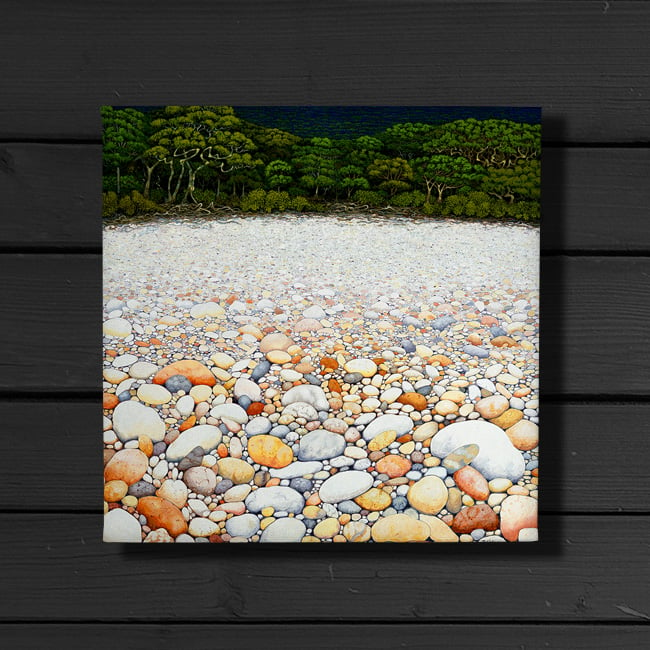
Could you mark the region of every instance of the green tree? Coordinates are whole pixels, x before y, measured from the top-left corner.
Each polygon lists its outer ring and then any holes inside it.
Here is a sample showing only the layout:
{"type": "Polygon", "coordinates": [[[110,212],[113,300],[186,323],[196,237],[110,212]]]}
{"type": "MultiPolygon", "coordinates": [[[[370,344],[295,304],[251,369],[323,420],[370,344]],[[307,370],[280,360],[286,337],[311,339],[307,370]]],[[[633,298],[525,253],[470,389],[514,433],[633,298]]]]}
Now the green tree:
{"type": "Polygon", "coordinates": [[[541,151],[541,126],[494,119],[480,120],[471,118],[447,123],[436,128],[430,140],[424,145],[424,150],[433,154],[443,154],[451,156],[463,156],[473,163],[480,164],[485,167],[510,167],[521,161],[539,158],[541,151]]]}
{"type": "Polygon", "coordinates": [[[541,167],[540,162],[536,160],[527,160],[512,167],[498,168],[488,168],[481,182],[481,188],[486,192],[501,199],[508,200],[511,204],[516,199],[538,201],[540,197],[541,167]]]}
{"type": "Polygon", "coordinates": [[[398,157],[394,158],[378,159],[369,165],[367,170],[369,177],[378,182],[378,187],[392,197],[397,193],[405,191],[410,188],[410,182],[413,178],[413,171],[407,160],[398,157]]]}
{"type": "MultiPolygon", "coordinates": [[[[253,142],[240,131],[241,121],[236,117],[232,108],[225,106],[166,106],[162,116],[152,122],[154,132],[150,139],[152,145],[151,149],[158,147],[159,156],[169,168],[167,188],[169,202],[174,202],[178,198],[181,187],[185,184],[184,201],[189,198],[194,201],[195,180],[198,173],[205,168],[210,168],[215,172],[219,183],[222,176],[240,168],[252,167],[261,162],[251,155],[256,148],[253,142]]],[[[150,155],[154,153],[150,150],[144,153],[150,155]]]]}
{"type": "Polygon", "coordinates": [[[338,185],[346,194],[347,198],[350,198],[351,194],[356,190],[366,190],[370,188],[370,184],[367,178],[364,177],[364,168],[354,165],[345,165],[338,170],[338,185]]]}
{"type": "Polygon", "coordinates": [[[103,146],[103,166],[106,175],[115,175],[117,195],[121,195],[121,182],[122,170],[126,167],[132,165],[133,161],[147,149],[146,119],[144,114],[132,108],[116,109],[111,106],[102,106],[100,110],[103,124],[102,140],[103,146]]]}
{"type": "Polygon", "coordinates": [[[423,154],[423,147],[426,142],[430,141],[435,130],[435,126],[430,124],[422,123],[412,123],[408,122],[393,125],[384,131],[380,136],[388,153],[404,159],[410,160],[423,154]]]}
{"type": "Polygon", "coordinates": [[[426,203],[430,203],[431,194],[435,188],[437,195],[437,202],[442,202],[444,193],[452,189],[468,187],[478,182],[482,171],[465,158],[459,156],[455,157],[444,155],[433,155],[416,159],[413,163],[416,180],[426,188],[426,203]]]}
{"type": "Polygon", "coordinates": [[[311,138],[304,144],[295,146],[292,164],[299,174],[299,182],[302,187],[313,193],[314,197],[318,197],[320,192],[324,195],[330,190],[336,187],[337,170],[341,160],[340,150],[335,141],[329,138],[311,138]]]}
{"type": "Polygon", "coordinates": [[[292,181],[292,169],[290,164],[283,160],[273,160],[265,166],[265,176],[267,184],[270,189],[277,189],[288,186],[292,181]]]}

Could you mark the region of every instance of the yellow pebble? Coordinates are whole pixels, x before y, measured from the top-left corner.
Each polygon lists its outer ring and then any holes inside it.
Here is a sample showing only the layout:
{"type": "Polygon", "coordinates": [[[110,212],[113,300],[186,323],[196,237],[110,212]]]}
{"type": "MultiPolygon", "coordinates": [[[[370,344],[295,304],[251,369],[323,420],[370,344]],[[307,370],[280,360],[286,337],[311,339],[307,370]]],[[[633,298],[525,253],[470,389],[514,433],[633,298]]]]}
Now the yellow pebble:
{"type": "Polygon", "coordinates": [[[274,513],[275,511],[273,507],[269,506],[267,507],[266,507],[261,510],[261,514],[265,517],[271,517],[274,513]]]}
{"type": "Polygon", "coordinates": [[[274,517],[266,517],[260,521],[260,529],[263,530],[276,520],[275,519],[274,517]]]}
{"type": "Polygon", "coordinates": [[[394,430],[388,430],[379,434],[371,440],[368,444],[368,449],[371,451],[379,451],[387,447],[394,442],[397,436],[397,432],[394,430]]]}
{"type": "Polygon", "coordinates": [[[138,502],[138,500],[135,496],[131,495],[126,495],[122,500],[122,502],[125,506],[130,507],[136,507],[138,502]]]}
{"type": "Polygon", "coordinates": [[[309,519],[317,519],[321,511],[319,507],[315,505],[309,505],[304,507],[303,512],[304,516],[309,519]]]}

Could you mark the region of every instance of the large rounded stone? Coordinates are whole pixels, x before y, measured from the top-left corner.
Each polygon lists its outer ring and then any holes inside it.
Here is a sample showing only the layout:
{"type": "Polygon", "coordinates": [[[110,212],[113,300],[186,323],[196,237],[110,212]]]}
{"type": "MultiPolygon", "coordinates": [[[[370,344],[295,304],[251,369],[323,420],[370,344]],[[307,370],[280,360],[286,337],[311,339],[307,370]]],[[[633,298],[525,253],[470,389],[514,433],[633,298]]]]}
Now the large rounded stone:
{"type": "Polygon", "coordinates": [[[504,431],[491,423],[477,420],[473,421],[467,421],[452,424],[444,428],[431,440],[430,447],[431,453],[439,458],[443,458],[456,449],[465,445],[476,444],[479,448],[479,453],[471,463],[488,481],[494,478],[508,478],[515,484],[523,475],[525,468],[525,463],[521,454],[512,444],[504,431]]]}
{"type": "Polygon", "coordinates": [[[187,524],[179,508],[178,508],[170,502],[157,496],[142,497],[138,502],[137,510],[146,517],[148,526],[153,529],[165,528],[173,538],[188,531],[187,524]]]}
{"type": "Polygon", "coordinates": [[[148,463],[148,458],[143,452],[137,449],[124,449],[117,452],[109,461],[104,469],[104,477],[106,482],[117,480],[123,481],[129,486],[135,483],[141,479],[147,471],[148,463]]]}
{"type": "Polygon", "coordinates": [[[126,442],[130,440],[137,440],[140,435],[146,435],[155,443],[163,440],[165,435],[165,425],[155,409],[135,401],[125,401],[117,405],[113,414],[113,429],[122,442],[126,442]]]}
{"type": "Polygon", "coordinates": [[[292,388],[283,395],[282,400],[282,405],[287,406],[295,402],[304,402],[310,405],[317,410],[329,410],[329,403],[323,389],[319,386],[304,384],[292,388]]]}
{"type": "Polygon", "coordinates": [[[216,379],[212,372],[203,364],[194,360],[181,360],[170,364],[158,371],[151,381],[156,384],[163,384],[171,377],[175,375],[183,375],[194,385],[204,384],[202,385],[214,386],[216,383],[216,379]]]}
{"type": "Polygon", "coordinates": [[[260,539],[261,543],[296,543],[302,540],[306,532],[306,527],[303,522],[295,518],[287,518],[286,517],[277,520],[270,524],[263,532],[260,539]]]}
{"type": "Polygon", "coordinates": [[[293,453],[292,449],[278,438],[271,435],[258,435],[253,437],[249,440],[247,449],[249,457],[255,462],[261,465],[278,469],[289,465],[293,459],[293,453]]]}
{"type": "Polygon", "coordinates": [[[326,503],[337,503],[341,501],[353,499],[368,491],[372,486],[373,481],[372,477],[369,473],[361,471],[344,471],[336,474],[327,479],[322,485],[319,491],[319,495],[322,501],[326,503]]]}
{"type": "Polygon", "coordinates": [[[107,320],[103,324],[103,335],[118,338],[127,338],[132,332],[132,326],[126,319],[120,318],[115,318],[107,320]]]}
{"type": "Polygon", "coordinates": [[[119,508],[114,508],[104,515],[103,538],[103,542],[122,543],[138,543],[142,542],[142,529],[137,519],[126,511],[119,508]]]}
{"type": "Polygon", "coordinates": [[[404,514],[396,514],[381,518],[371,527],[372,539],[376,542],[421,542],[426,541],[430,534],[430,528],[426,523],[417,519],[404,514]]]}
{"type": "Polygon", "coordinates": [[[357,358],[359,359],[353,359],[347,362],[344,366],[347,373],[358,373],[365,377],[372,377],[376,374],[378,369],[376,363],[369,359],[357,358]]]}
{"type": "Polygon", "coordinates": [[[442,510],[447,502],[448,494],[447,488],[442,480],[436,476],[425,476],[410,487],[407,493],[407,498],[411,506],[420,512],[427,514],[436,514],[442,510]]]}
{"type": "Polygon", "coordinates": [[[523,451],[530,451],[539,445],[539,436],[538,425],[528,420],[522,420],[521,420],[506,430],[506,434],[516,448],[523,451]]]}
{"type": "Polygon", "coordinates": [[[250,482],[253,478],[255,473],[254,467],[245,461],[239,459],[227,457],[219,460],[216,466],[217,473],[225,479],[229,479],[233,484],[242,484],[250,482]]]}
{"type": "MultiPolygon", "coordinates": [[[[333,458],[344,453],[346,442],[343,436],[323,429],[317,429],[307,434],[301,438],[298,454],[299,461],[318,461],[333,458]]],[[[256,439],[252,437],[251,442],[256,439]]]]}
{"type": "Polygon", "coordinates": [[[265,507],[271,507],[276,511],[280,511],[296,513],[300,513],[304,506],[305,501],[301,494],[291,488],[283,486],[268,487],[260,488],[254,491],[246,498],[245,503],[247,509],[251,512],[257,513],[262,511],[265,507]]]}
{"type": "Polygon", "coordinates": [[[507,410],[509,406],[508,400],[503,395],[492,395],[478,401],[475,406],[475,410],[484,418],[489,420],[497,417],[507,410]]]}
{"type": "Polygon", "coordinates": [[[206,453],[216,448],[221,441],[222,437],[222,432],[218,427],[206,424],[193,427],[182,432],[169,446],[166,451],[166,456],[168,460],[175,461],[179,461],[189,454],[196,447],[201,447],[206,453]]]}
{"type": "Polygon", "coordinates": [[[262,353],[266,353],[275,350],[285,351],[293,345],[293,341],[287,336],[279,332],[275,332],[265,335],[260,342],[259,348],[262,353]]]}
{"type": "Polygon", "coordinates": [[[500,518],[500,524],[501,532],[504,538],[509,541],[518,541],[519,532],[523,529],[538,527],[538,504],[537,500],[531,497],[519,495],[510,495],[501,503],[500,518]]]}
{"type": "Polygon", "coordinates": [[[216,476],[212,469],[205,467],[200,466],[196,467],[191,467],[184,472],[183,477],[183,481],[192,492],[206,496],[212,494],[216,486],[216,476]]]}
{"type": "Polygon", "coordinates": [[[457,533],[469,533],[476,529],[482,529],[488,531],[496,530],[499,526],[499,518],[490,506],[486,504],[465,507],[454,518],[452,525],[453,531],[457,533]]]}
{"type": "Polygon", "coordinates": [[[172,400],[172,394],[164,386],[156,384],[142,384],[137,391],[137,396],[139,400],[145,403],[155,405],[164,404],[172,400]]]}

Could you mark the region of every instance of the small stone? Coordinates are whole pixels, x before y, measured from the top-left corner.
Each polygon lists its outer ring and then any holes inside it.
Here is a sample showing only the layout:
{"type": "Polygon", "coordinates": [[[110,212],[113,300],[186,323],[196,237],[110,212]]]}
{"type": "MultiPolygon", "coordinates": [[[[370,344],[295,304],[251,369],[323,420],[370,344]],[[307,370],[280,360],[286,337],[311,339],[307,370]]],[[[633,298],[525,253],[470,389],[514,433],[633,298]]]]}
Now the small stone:
{"type": "Polygon", "coordinates": [[[115,479],[106,482],[104,486],[104,500],[110,503],[115,502],[119,502],[127,494],[129,487],[127,483],[123,480],[115,479]]]}
{"type": "Polygon", "coordinates": [[[184,482],[192,492],[203,495],[209,495],[213,493],[216,486],[216,475],[210,468],[202,467],[192,467],[185,471],[183,477],[184,482]]]}
{"type": "Polygon", "coordinates": [[[389,430],[395,431],[398,437],[410,431],[413,426],[413,421],[410,417],[401,415],[394,415],[390,414],[381,416],[375,419],[366,426],[363,432],[363,437],[366,441],[370,441],[379,434],[389,430]]]}
{"type": "Polygon", "coordinates": [[[174,537],[187,532],[187,524],[179,508],[178,508],[170,502],[157,496],[151,496],[140,499],[138,503],[138,511],[146,517],[148,526],[153,529],[164,528],[174,537]]]}
{"type": "MultiPolygon", "coordinates": [[[[346,442],[344,437],[338,434],[322,429],[317,429],[301,437],[298,458],[301,461],[318,461],[333,458],[342,454],[346,446],[346,442]]],[[[251,441],[256,439],[252,437],[251,441]]]]}
{"type": "Polygon", "coordinates": [[[221,352],[215,352],[210,358],[213,363],[219,368],[226,370],[230,369],[235,363],[235,359],[229,355],[225,353],[221,352]]]}
{"type": "Polygon", "coordinates": [[[362,377],[372,377],[376,374],[378,369],[376,364],[372,360],[368,359],[359,358],[357,359],[353,359],[347,362],[344,367],[347,373],[358,373],[362,375],[362,377]]]}
{"type": "Polygon", "coordinates": [[[479,446],[475,444],[467,444],[459,447],[455,449],[444,458],[441,465],[451,472],[455,472],[468,465],[476,458],[480,450],[479,446]]]}
{"type": "Polygon", "coordinates": [[[279,350],[286,351],[293,345],[293,341],[286,335],[278,332],[274,332],[263,337],[259,344],[259,348],[262,353],[267,353],[273,350],[279,350]]]}
{"type": "Polygon", "coordinates": [[[506,492],[513,484],[509,479],[501,478],[496,478],[488,482],[488,486],[491,492],[495,493],[499,493],[506,492]]]}
{"type": "Polygon", "coordinates": [[[219,525],[206,518],[197,517],[190,520],[188,530],[189,534],[195,537],[207,537],[219,531],[219,525]]]}
{"type": "Polygon", "coordinates": [[[226,522],[226,530],[231,536],[236,537],[250,538],[259,531],[260,522],[257,516],[250,513],[249,513],[233,517],[226,522]]]}
{"type": "Polygon", "coordinates": [[[460,489],[471,496],[475,500],[483,501],[487,499],[490,493],[487,480],[477,470],[469,466],[465,466],[454,473],[453,478],[460,489]]]}
{"type": "Polygon", "coordinates": [[[217,303],[213,302],[195,304],[190,310],[190,316],[195,319],[203,319],[209,317],[216,318],[225,315],[225,309],[217,303]]]}
{"type": "Polygon", "coordinates": [[[416,410],[421,411],[427,408],[427,400],[425,396],[417,392],[408,392],[402,394],[397,400],[399,403],[412,406],[416,410]]]}
{"type": "Polygon", "coordinates": [[[521,420],[505,430],[506,434],[516,448],[522,451],[530,451],[539,445],[539,438],[538,425],[528,420],[521,420]]]}
{"type": "Polygon", "coordinates": [[[486,531],[496,530],[499,526],[499,517],[489,505],[485,504],[475,505],[464,508],[455,516],[452,525],[452,530],[457,533],[469,533],[476,529],[482,529],[486,531]]]}
{"type": "MultiPolygon", "coordinates": [[[[394,430],[387,430],[379,434],[369,441],[368,446],[369,451],[379,451],[386,448],[396,440],[397,436],[397,432],[394,430]]],[[[437,431],[437,424],[436,429],[437,431]]]]}
{"type": "Polygon", "coordinates": [[[171,377],[175,375],[184,375],[193,385],[202,384],[213,386],[216,384],[216,378],[208,368],[198,361],[190,360],[182,360],[170,364],[158,371],[151,381],[155,384],[163,384],[171,377]]]}
{"type": "Polygon", "coordinates": [[[435,516],[420,514],[419,519],[428,525],[430,530],[430,539],[435,542],[444,543],[455,543],[459,541],[458,535],[444,522],[442,520],[435,516]]]}
{"type": "Polygon", "coordinates": [[[325,518],[318,523],[314,528],[313,534],[320,539],[330,539],[336,535],[339,532],[340,526],[338,519],[334,518],[325,518]]]}
{"type": "Polygon", "coordinates": [[[140,361],[133,364],[129,369],[129,374],[132,378],[139,379],[148,379],[154,375],[158,371],[158,366],[152,363],[143,361],[140,361]]]}
{"type": "Polygon", "coordinates": [[[406,496],[411,506],[420,512],[427,514],[437,514],[445,506],[448,496],[448,490],[444,483],[439,477],[433,476],[426,476],[418,481],[410,487],[406,496]]]}
{"type": "Polygon", "coordinates": [[[308,385],[300,385],[292,388],[283,395],[282,400],[282,405],[286,407],[296,402],[304,402],[310,405],[317,410],[329,411],[329,403],[325,394],[320,386],[308,385]]]}
{"type": "Polygon", "coordinates": [[[108,320],[103,323],[103,332],[105,336],[107,336],[124,339],[131,335],[132,331],[132,326],[128,321],[122,318],[114,318],[108,320]]]}
{"type": "Polygon", "coordinates": [[[503,395],[495,395],[481,399],[475,406],[475,410],[484,418],[490,420],[497,417],[507,410],[509,406],[508,400],[503,395]]]}
{"type": "Polygon", "coordinates": [[[236,382],[233,389],[233,394],[237,400],[245,396],[253,402],[259,402],[262,398],[261,388],[253,381],[244,377],[240,377],[236,382]]]}
{"type": "Polygon", "coordinates": [[[508,429],[512,427],[523,418],[523,414],[520,410],[509,408],[499,416],[490,420],[491,423],[503,429],[508,429]]]}
{"type": "Polygon", "coordinates": [[[246,461],[234,458],[224,458],[219,460],[216,466],[217,474],[230,481],[235,484],[241,484],[250,482],[253,478],[255,471],[253,467],[246,461]]]}
{"type": "Polygon", "coordinates": [[[251,493],[245,500],[246,507],[250,512],[259,513],[263,509],[267,507],[273,507],[276,512],[280,511],[299,514],[304,507],[305,501],[301,494],[291,488],[282,486],[272,486],[259,488],[251,493]]]}
{"type": "Polygon", "coordinates": [[[371,536],[371,528],[366,524],[360,521],[351,521],[343,526],[342,533],[348,542],[366,542],[370,540],[371,536]]]}
{"type": "Polygon", "coordinates": [[[144,540],[144,543],[172,543],[174,540],[165,529],[161,528],[152,531],[148,533],[144,540]]]}
{"type": "MultiPolygon", "coordinates": [[[[179,480],[168,479],[163,481],[161,486],[155,493],[156,496],[163,498],[170,502],[179,508],[183,508],[187,504],[188,488],[183,481],[179,480]]],[[[155,490],[154,486],[150,484],[149,485],[155,490]]],[[[145,496],[150,496],[153,494],[142,495],[145,496]]]]}
{"type": "Polygon", "coordinates": [[[283,443],[281,439],[270,435],[258,435],[251,438],[248,443],[248,453],[250,458],[255,462],[267,467],[280,468],[287,466],[293,461],[293,451],[289,446],[283,443]]]}
{"type": "Polygon", "coordinates": [[[388,454],[376,462],[376,466],[375,464],[376,471],[382,474],[386,474],[389,478],[393,478],[403,476],[409,472],[412,466],[412,462],[408,459],[396,454],[388,454]]]}
{"type": "Polygon", "coordinates": [[[392,500],[390,495],[383,490],[376,488],[371,488],[371,489],[355,498],[354,501],[363,509],[371,511],[380,511],[384,510],[391,505],[392,500]]]}
{"type": "Polygon", "coordinates": [[[174,375],[170,377],[165,381],[164,386],[170,393],[175,393],[181,391],[188,393],[192,389],[192,384],[189,379],[184,376],[179,374],[180,375],[174,375]]]}
{"type": "Polygon", "coordinates": [[[172,394],[163,386],[154,384],[142,384],[137,391],[137,396],[139,400],[145,403],[155,405],[164,404],[172,400],[172,394]]]}
{"type": "Polygon", "coordinates": [[[415,442],[422,442],[434,436],[438,431],[438,425],[436,421],[431,421],[417,427],[413,433],[412,438],[415,442]]]}

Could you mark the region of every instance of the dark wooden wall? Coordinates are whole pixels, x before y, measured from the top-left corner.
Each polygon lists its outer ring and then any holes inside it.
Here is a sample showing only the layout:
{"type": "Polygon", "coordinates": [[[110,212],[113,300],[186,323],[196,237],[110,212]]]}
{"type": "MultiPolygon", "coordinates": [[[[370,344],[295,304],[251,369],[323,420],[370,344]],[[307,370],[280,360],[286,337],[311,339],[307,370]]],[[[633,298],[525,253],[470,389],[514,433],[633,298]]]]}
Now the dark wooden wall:
{"type": "Polygon", "coordinates": [[[0,360],[0,637],[7,648],[394,648],[640,648],[649,646],[650,428],[650,3],[641,1],[396,1],[392,0],[272,1],[3,0],[0,4],[0,321],[3,330],[0,360]],[[212,546],[128,547],[101,544],[100,345],[101,230],[100,217],[100,104],[128,105],[178,103],[322,105],[541,105],[544,111],[542,309],[542,542],[535,545],[309,547],[212,546]]]}

